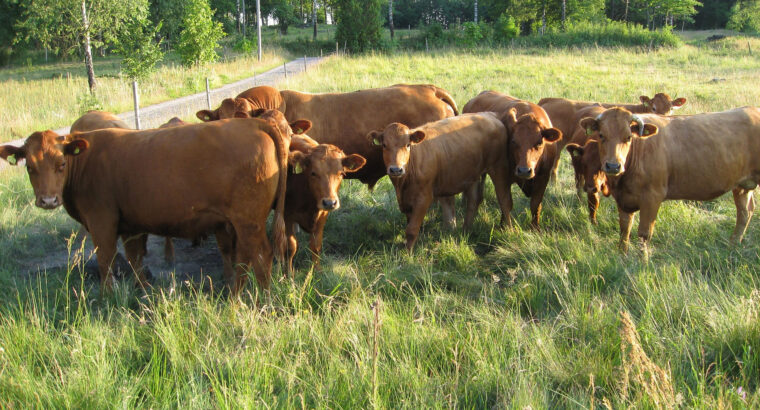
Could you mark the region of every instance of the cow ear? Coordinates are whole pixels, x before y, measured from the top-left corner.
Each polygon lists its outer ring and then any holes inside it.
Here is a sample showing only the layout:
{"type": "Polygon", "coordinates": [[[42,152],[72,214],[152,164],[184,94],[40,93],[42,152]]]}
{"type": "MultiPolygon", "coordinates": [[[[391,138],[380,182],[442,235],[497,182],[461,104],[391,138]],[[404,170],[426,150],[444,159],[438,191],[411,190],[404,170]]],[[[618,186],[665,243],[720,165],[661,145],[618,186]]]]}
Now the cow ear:
{"type": "Polygon", "coordinates": [[[421,142],[425,139],[425,132],[421,130],[418,130],[413,133],[409,137],[411,142],[417,144],[421,142]]]}
{"type": "Polygon", "coordinates": [[[312,125],[311,121],[301,119],[303,120],[297,120],[289,124],[292,129],[294,134],[302,134],[306,133],[310,128],[311,130],[312,125]]]}
{"type": "Polygon", "coordinates": [[[206,122],[210,121],[219,120],[218,115],[216,111],[206,110],[201,110],[196,113],[196,117],[202,121],[206,122]]]}
{"type": "Polygon", "coordinates": [[[251,117],[250,113],[241,111],[236,111],[234,114],[234,118],[251,118],[251,117]]]}
{"type": "Polygon", "coordinates": [[[366,163],[366,159],[360,155],[356,154],[352,154],[342,159],[342,165],[345,172],[353,172],[357,171],[363,167],[366,163]]]}
{"type": "Polygon", "coordinates": [[[383,142],[383,131],[374,130],[374,131],[369,132],[367,135],[368,141],[369,139],[370,144],[378,146],[382,146],[383,142]]]}
{"type": "Polygon", "coordinates": [[[501,119],[502,123],[506,126],[508,133],[512,130],[517,122],[517,110],[513,107],[504,114],[501,119]]]}
{"type": "Polygon", "coordinates": [[[554,142],[562,138],[562,132],[559,130],[555,128],[549,128],[541,131],[541,134],[544,140],[548,142],[554,142]]]}
{"type": "Polygon", "coordinates": [[[651,99],[647,96],[643,95],[639,97],[639,98],[642,104],[643,104],[648,107],[651,106],[651,99]]]}
{"type": "Polygon", "coordinates": [[[596,119],[589,117],[587,117],[580,120],[579,124],[581,128],[586,130],[586,135],[590,136],[595,132],[599,130],[599,125],[596,119]]]}
{"type": "Polygon", "coordinates": [[[584,150],[584,148],[579,145],[575,143],[571,143],[566,146],[566,150],[569,152],[572,157],[577,158],[582,157],[584,150]]]}
{"type": "Polygon", "coordinates": [[[70,155],[75,156],[80,154],[84,151],[88,149],[89,143],[85,140],[80,138],[76,138],[65,144],[64,143],[63,152],[66,155],[70,155]]]}
{"type": "Polygon", "coordinates": [[[308,166],[309,159],[307,155],[300,151],[290,151],[288,161],[293,168],[292,174],[298,174],[302,173],[304,169],[308,166]]]}
{"type": "Polygon", "coordinates": [[[2,145],[0,148],[0,157],[7,161],[11,165],[17,165],[19,161],[25,158],[25,151],[23,147],[18,147],[11,145],[2,145]]]}
{"type": "MultiPolygon", "coordinates": [[[[646,138],[654,135],[658,132],[658,128],[656,125],[647,123],[648,124],[644,124],[644,129],[643,133],[639,136],[642,138],[646,138]]],[[[638,130],[635,131],[638,132],[638,130]]]]}
{"type": "Polygon", "coordinates": [[[680,97],[682,98],[677,98],[671,102],[674,109],[681,108],[686,102],[686,98],[680,97]]]}

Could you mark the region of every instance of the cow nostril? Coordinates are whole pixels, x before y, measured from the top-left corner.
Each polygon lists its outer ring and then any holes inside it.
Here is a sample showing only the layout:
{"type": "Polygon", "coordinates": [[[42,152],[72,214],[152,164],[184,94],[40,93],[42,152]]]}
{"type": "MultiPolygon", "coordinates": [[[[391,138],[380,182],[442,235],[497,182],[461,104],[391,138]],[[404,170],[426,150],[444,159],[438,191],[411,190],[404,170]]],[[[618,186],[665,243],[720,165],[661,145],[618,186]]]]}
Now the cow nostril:
{"type": "Polygon", "coordinates": [[[336,207],[337,201],[330,199],[323,199],[322,202],[323,207],[326,209],[332,209],[336,207]]]}

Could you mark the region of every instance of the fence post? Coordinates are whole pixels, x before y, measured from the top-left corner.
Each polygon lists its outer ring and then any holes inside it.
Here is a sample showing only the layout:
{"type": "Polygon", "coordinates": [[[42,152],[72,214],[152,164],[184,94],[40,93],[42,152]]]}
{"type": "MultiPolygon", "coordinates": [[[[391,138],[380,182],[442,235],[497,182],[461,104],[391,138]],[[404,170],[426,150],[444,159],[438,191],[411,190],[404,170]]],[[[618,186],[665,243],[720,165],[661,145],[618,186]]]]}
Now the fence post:
{"type": "Polygon", "coordinates": [[[286,64],[288,63],[283,63],[284,74],[286,79],[287,79],[288,75],[287,71],[287,67],[286,64]]]}
{"type": "Polygon", "coordinates": [[[304,73],[307,69],[307,60],[305,55],[303,58],[304,69],[304,73]]]}
{"type": "Polygon", "coordinates": [[[339,53],[339,44],[337,41],[335,44],[335,52],[337,56],[339,53]]]}
{"type": "Polygon", "coordinates": [[[428,42],[428,38],[427,37],[425,38],[426,52],[429,52],[428,42]]]}
{"type": "Polygon", "coordinates": [[[324,57],[323,56],[323,51],[324,50],[320,49],[320,58],[324,57]]]}
{"type": "Polygon", "coordinates": [[[209,80],[207,76],[205,80],[206,90],[206,94],[207,104],[209,111],[211,108],[210,91],[209,84],[209,80]]]}
{"type": "Polygon", "coordinates": [[[133,96],[134,106],[135,124],[135,128],[138,130],[142,129],[141,128],[139,110],[139,101],[138,88],[137,81],[133,81],[133,96]]]}

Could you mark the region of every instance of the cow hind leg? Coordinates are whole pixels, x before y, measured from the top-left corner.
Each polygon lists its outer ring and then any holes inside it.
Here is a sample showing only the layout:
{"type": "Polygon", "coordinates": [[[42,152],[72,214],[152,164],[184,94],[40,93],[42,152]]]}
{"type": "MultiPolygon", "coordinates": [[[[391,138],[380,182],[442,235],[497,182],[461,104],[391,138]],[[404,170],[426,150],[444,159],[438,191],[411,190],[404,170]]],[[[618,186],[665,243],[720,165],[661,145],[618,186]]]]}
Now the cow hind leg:
{"type": "Polygon", "coordinates": [[[262,219],[262,224],[247,222],[235,223],[236,237],[236,257],[235,276],[234,283],[231,290],[233,295],[238,295],[245,285],[247,281],[247,272],[252,268],[258,284],[261,290],[268,291],[270,287],[271,279],[271,268],[273,256],[272,247],[267,237],[263,224],[265,219],[262,219]]]}
{"type": "Polygon", "coordinates": [[[136,280],[136,285],[141,288],[145,289],[148,284],[148,280],[146,276],[146,269],[143,264],[144,258],[147,252],[147,244],[148,234],[138,234],[136,235],[121,235],[127,259],[131,267],[135,274],[136,280]]]}
{"type": "Polygon", "coordinates": [[[295,255],[297,251],[298,246],[297,241],[295,234],[295,222],[291,221],[286,221],[287,252],[287,261],[285,275],[286,277],[293,272],[293,263],[295,255]]]}
{"type": "Polygon", "coordinates": [[[463,229],[468,231],[472,226],[473,222],[482,199],[481,183],[480,181],[469,186],[463,194],[466,204],[466,208],[463,229]]]}
{"type": "Polygon", "coordinates": [[[731,242],[735,244],[741,243],[753,213],[754,209],[753,191],[741,188],[737,188],[732,191],[737,212],[736,226],[731,237],[731,242]]]}
{"type": "Polygon", "coordinates": [[[456,225],[455,196],[448,196],[444,197],[436,197],[441,206],[442,214],[443,221],[447,229],[454,229],[456,225]]]}
{"type": "Polygon", "coordinates": [[[235,241],[234,234],[235,233],[225,227],[220,228],[215,230],[215,235],[222,258],[223,266],[223,278],[227,285],[231,287],[233,283],[234,269],[235,241]]]}
{"type": "Polygon", "coordinates": [[[489,171],[489,175],[492,181],[497,198],[501,211],[501,216],[500,225],[505,226],[512,228],[511,211],[513,207],[513,202],[511,190],[511,183],[508,176],[509,170],[505,167],[499,167],[493,171],[489,171]]]}
{"type": "Polygon", "coordinates": [[[164,246],[164,259],[167,264],[173,265],[175,261],[175,251],[172,238],[166,236],[164,246]]]}
{"type": "Polygon", "coordinates": [[[105,293],[111,293],[113,286],[113,277],[112,266],[116,252],[117,233],[116,228],[118,223],[116,219],[97,218],[97,224],[88,222],[88,226],[94,227],[89,231],[95,248],[96,248],[96,255],[100,274],[101,284],[101,291],[105,293]]]}
{"type": "Polygon", "coordinates": [[[598,225],[597,218],[597,213],[599,205],[599,193],[587,193],[587,201],[589,213],[589,217],[590,221],[593,225],[598,225]]]}

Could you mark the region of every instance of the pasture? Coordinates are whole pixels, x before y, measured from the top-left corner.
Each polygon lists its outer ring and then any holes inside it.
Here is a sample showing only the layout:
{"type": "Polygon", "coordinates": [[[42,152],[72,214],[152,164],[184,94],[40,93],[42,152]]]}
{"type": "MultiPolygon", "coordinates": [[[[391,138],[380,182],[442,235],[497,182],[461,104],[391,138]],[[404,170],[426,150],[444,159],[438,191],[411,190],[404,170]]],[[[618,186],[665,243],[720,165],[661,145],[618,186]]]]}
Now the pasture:
{"type": "MultiPolygon", "coordinates": [[[[470,233],[443,229],[438,207],[431,208],[414,252],[403,251],[405,218],[398,210],[392,185],[385,177],[372,193],[356,181],[345,181],[341,191],[342,207],[328,218],[321,270],[308,270],[307,235],[300,233],[295,278],[274,281],[271,298],[262,297],[251,284],[247,295],[231,300],[217,290],[221,272],[208,272],[216,283],[163,279],[146,295],[133,290],[131,278],[111,296],[100,296],[97,281],[84,276],[75,264],[74,222],[60,209],[53,212],[36,209],[26,174],[15,169],[0,173],[0,404],[4,407],[127,407],[512,408],[717,408],[760,407],[760,233],[752,221],[743,244],[734,247],[728,241],[736,219],[730,195],[706,203],[668,202],[661,208],[651,244],[653,256],[645,263],[634,241],[628,255],[618,252],[618,215],[612,200],[603,198],[596,227],[588,222],[585,202],[576,197],[568,156],[563,153],[558,183],[547,190],[540,233],[529,230],[528,200],[514,187],[516,228],[501,231],[493,187],[488,181],[485,201],[470,233]],[[28,273],[27,262],[68,248],[72,257],[68,268],[28,273]]],[[[746,39],[727,39],[719,43],[653,51],[625,49],[510,49],[331,57],[315,69],[288,81],[287,88],[315,92],[346,91],[400,83],[433,83],[451,92],[460,107],[482,90],[493,89],[533,101],[549,96],[616,102],[637,101],[639,95],[661,92],[688,99],[680,114],[722,110],[760,102],[759,55],[747,53],[746,39]]]]}

